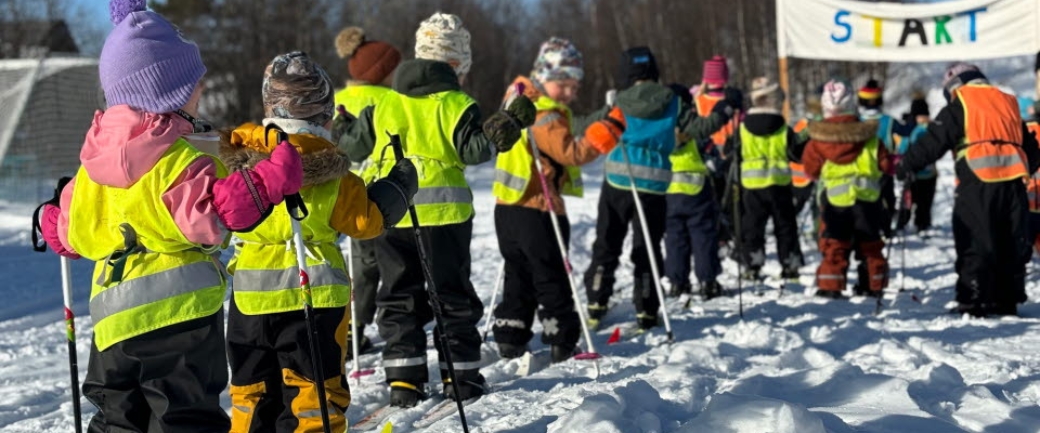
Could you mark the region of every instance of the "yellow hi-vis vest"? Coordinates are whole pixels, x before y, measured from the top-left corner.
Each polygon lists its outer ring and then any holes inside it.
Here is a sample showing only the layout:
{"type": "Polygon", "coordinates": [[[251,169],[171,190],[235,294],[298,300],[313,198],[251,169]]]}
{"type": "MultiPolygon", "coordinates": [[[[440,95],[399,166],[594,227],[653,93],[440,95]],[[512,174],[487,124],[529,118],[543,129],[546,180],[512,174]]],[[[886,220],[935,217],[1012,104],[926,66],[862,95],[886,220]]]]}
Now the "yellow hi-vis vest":
{"type": "Polygon", "coordinates": [[[672,178],[666,193],[671,194],[698,195],[703,189],[709,171],[703,160],[695,140],[691,140],[682,146],[677,148],[669,157],[672,165],[672,178]]]}
{"type": "MultiPolygon", "coordinates": [[[[498,154],[496,162],[494,182],[492,188],[493,195],[505,203],[512,204],[516,203],[521,199],[529,184],[534,169],[532,153],[528,144],[537,145],[530,136],[530,128],[523,129],[521,139],[507,152],[498,154]]],[[[565,166],[568,176],[560,190],[560,194],[578,197],[583,197],[583,186],[580,167],[572,166],[565,166]]],[[[572,111],[567,107],[543,95],[533,102],[538,111],[564,111],[568,124],[571,124],[572,111]]]]}
{"type": "Polygon", "coordinates": [[[89,305],[94,327],[95,344],[102,351],[121,341],[164,327],[213,314],[222,308],[226,287],[222,266],[217,259],[203,251],[202,246],[189,242],[178,227],[161,197],[192,162],[199,158],[212,158],[217,165],[219,177],[226,176],[226,170],[219,160],[200,151],[183,139],[178,139],[164,154],[150,171],[127,189],[100,185],[92,180],[84,167],[78,171],[72,197],[69,230],[69,244],[82,256],[95,261],[89,305]]]}
{"type": "MultiPolygon", "coordinates": [[[[299,273],[290,218],[285,206],[276,206],[270,216],[252,232],[236,234],[242,243],[236,244],[235,256],[227,267],[234,277],[232,286],[236,304],[245,315],[257,315],[302,310],[302,288],[299,283],[299,273]]],[[[349,304],[350,296],[349,278],[343,255],[337,243],[340,234],[329,225],[341,182],[338,179],[302,188],[300,193],[310,214],[301,222],[306,253],[306,267],[312,293],[312,307],[317,308],[343,307],[349,304]]]]}
{"type": "MultiPolygon", "coordinates": [[[[354,84],[356,85],[349,85],[336,93],[334,99],[337,106],[342,105],[348,113],[356,117],[359,116],[362,110],[367,107],[375,105],[388,93],[392,91],[390,88],[374,85],[354,84]]],[[[365,170],[370,162],[367,158],[365,161],[353,161],[351,172],[360,176],[365,170]]],[[[367,184],[375,179],[363,178],[367,184]]]]}
{"type": "Polygon", "coordinates": [[[852,207],[857,201],[876,202],[880,196],[880,180],[883,174],[878,166],[878,138],[871,138],[864,147],[857,158],[853,162],[846,164],[838,164],[831,161],[826,161],[822,169],[820,178],[829,202],[836,207],[852,207]]]}
{"type": "MultiPolygon", "coordinates": [[[[475,101],[462,91],[445,91],[419,97],[412,97],[393,92],[382,99],[374,110],[373,121],[376,143],[370,158],[373,164],[365,170],[363,177],[369,179],[386,177],[396,162],[394,153],[389,144],[389,134],[400,134],[405,157],[412,160],[417,169],[419,189],[413,199],[421,226],[440,226],[465,222],[473,217],[473,195],[464,176],[465,165],[461,160],[454,145],[454,132],[463,114],[475,101]]],[[[411,219],[406,215],[396,225],[397,229],[411,227],[411,219]]]]}
{"type": "Polygon", "coordinates": [[[791,171],[787,156],[787,127],[782,127],[772,134],[765,136],[753,135],[743,123],[740,128],[741,146],[741,185],[747,189],[762,189],[772,186],[787,186],[791,184],[791,171]]]}

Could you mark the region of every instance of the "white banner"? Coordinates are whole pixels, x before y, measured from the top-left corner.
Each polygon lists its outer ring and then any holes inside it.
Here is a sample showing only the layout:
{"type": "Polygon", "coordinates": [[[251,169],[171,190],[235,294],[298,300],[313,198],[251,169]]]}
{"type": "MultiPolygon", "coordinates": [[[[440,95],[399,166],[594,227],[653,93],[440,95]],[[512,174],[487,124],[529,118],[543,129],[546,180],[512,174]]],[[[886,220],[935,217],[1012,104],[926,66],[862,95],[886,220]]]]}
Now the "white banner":
{"type": "Polygon", "coordinates": [[[776,0],[779,56],[831,60],[920,62],[966,60],[1033,54],[1040,50],[1040,0],[959,0],[926,4],[875,3],[845,0],[776,0]]]}

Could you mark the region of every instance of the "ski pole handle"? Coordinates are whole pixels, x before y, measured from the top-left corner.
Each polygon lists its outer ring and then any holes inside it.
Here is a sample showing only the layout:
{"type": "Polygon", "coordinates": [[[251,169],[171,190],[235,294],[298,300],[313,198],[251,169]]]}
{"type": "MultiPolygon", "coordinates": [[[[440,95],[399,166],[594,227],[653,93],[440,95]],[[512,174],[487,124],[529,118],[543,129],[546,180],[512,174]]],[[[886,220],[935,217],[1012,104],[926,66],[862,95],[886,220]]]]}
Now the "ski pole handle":
{"type": "Polygon", "coordinates": [[[390,139],[390,145],[393,150],[396,162],[404,159],[403,146],[399,134],[390,134],[388,131],[387,133],[390,139]]]}

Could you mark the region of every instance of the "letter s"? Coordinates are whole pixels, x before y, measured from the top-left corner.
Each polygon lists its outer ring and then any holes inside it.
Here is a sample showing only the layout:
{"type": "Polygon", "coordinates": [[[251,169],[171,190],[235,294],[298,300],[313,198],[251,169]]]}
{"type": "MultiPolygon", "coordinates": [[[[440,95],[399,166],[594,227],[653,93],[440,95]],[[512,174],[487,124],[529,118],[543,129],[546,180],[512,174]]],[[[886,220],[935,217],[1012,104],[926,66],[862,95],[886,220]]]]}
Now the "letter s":
{"type": "Polygon", "coordinates": [[[850,12],[841,10],[834,16],[834,23],[838,26],[844,29],[844,35],[840,36],[836,34],[832,33],[830,38],[835,42],[840,43],[844,43],[850,40],[852,35],[852,26],[843,20],[851,15],[850,12]]]}

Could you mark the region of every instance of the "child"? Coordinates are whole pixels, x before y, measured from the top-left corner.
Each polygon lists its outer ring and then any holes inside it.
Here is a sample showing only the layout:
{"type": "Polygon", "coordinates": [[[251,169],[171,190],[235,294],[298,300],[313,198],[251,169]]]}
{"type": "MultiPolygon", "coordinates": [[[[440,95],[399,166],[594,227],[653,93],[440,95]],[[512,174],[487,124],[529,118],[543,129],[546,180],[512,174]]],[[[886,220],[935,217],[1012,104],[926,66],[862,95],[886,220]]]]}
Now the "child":
{"type": "Polygon", "coordinates": [[[846,82],[832,79],[825,84],[821,98],[824,121],[809,123],[810,139],[801,158],[807,174],[822,183],[820,202],[822,223],[819,248],[823,256],[817,272],[817,296],[836,299],[841,298],[846,285],[846,274],[854,239],[865,258],[869,282],[859,281],[874,296],[880,296],[887,283],[888,263],[883,255],[884,243],[880,236],[887,216],[880,202],[882,174],[892,168],[887,151],[877,137],[877,125],[874,121],[860,122],[851,88],[846,82]]]}
{"type": "Polygon", "coordinates": [[[798,270],[803,264],[791,186],[790,161],[798,161],[804,144],[797,134],[789,128],[781,113],[784,95],[778,84],[765,77],[760,77],[753,80],[751,95],[752,106],[739,127],[736,143],[738,148],[734,150],[739,168],[739,177],[742,193],[740,214],[741,224],[742,261],[745,265],[746,278],[758,281],[760,270],[765,261],[765,232],[768,221],[772,218],[777,244],[778,256],[781,266],[781,279],[793,279],[798,277],[798,270]]]}
{"type": "Polygon", "coordinates": [[[569,225],[562,195],[582,196],[580,165],[589,163],[610,149],[622,131],[609,122],[598,127],[614,128],[614,134],[574,136],[572,132],[572,114],[567,105],[574,100],[583,75],[582,55],[570,41],[554,37],[542,44],[530,78],[518,77],[513,83],[525,86],[525,96],[534,101],[537,112],[535,125],[526,130],[520,141],[509,151],[498,155],[493,190],[496,197],[495,220],[499,247],[505,262],[505,279],[502,300],[495,309],[494,334],[502,358],[516,358],[526,352],[536,308],[543,327],[542,342],[551,345],[553,362],[560,362],[573,356],[580,334],[580,325],[573,300],[570,284],[550,218],[558,218],[564,242],[569,242],[569,225]],[[546,198],[530,148],[538,145],[544,178],[549,181],[546,198]]]}
{"type": "Polygon", "coordinates": [[[275,146],[269,159],[248,170],[227,173],[220,161],[200,151],[183,137],[198,131],[196,117],[203,87],[200,83],[205,71],[197,45],[187,40],[162,16],[145,10],[144,1],[115,0],[109,5],[115,27],[106,39],[99,61],[99,76],[109,108],[96,114],[80,154],[82,167],[61,194],[60,207],[45,205],[43,231],[50,248],[73,259],[80,255],[96,262],[89,307],[95,328],[83,393],[99,410],[90,422],[90,431],[140,431],[227,432],[231,424],[219,400],[227,384],[227,364],[224,346],[223,303],[226,287],[223,267],[213,255],[227,239],[229,231],[247,231],[261,223],[283,197],[298,192],[302,176],[300,157],[291,146],[275,146]]]}
{"type": "MultiPolygon", "coordinates": [[[[374,105],[391,90],[393,74],[401,60],[400,52],[390,44],[379,41],[368,40],[362,28],[350,27],[343,30],[336,38],[335,45],[340,58],[348,59],[347,68],[351,79],[347,81],[345,88],[336,93],[335,102],[337,106],[343,106],[347,113],[356,117],[366,107],[374,105]]],[[[364,335],[364,328],[373,323],[375,312],[375,299],[380,280],[380,276],[375,256],[375,241],[351,238],[351,258],[353,262],[352,286],[357,317],[361,353],[371,347],[371,341],[364,335]]],[[[365,168],[359,160],[354,162],[354,174],[361,174],[365,168]]],[[[353,359],[352,347],[348,344],[348,359],[353,359]]],[[[367,184],[373,179],[365,179],[367,184]]]]}
{"type": "Polygon", "coordinates": [[[599,199],[596,239],[593,245],[592,260],[584,278],[589,303],[588,307],[590,324],[596,327],[608,310],[609,300],[614,290],[615,274],[629,224],[634,228],[631,259],[634,265],[633,284],[633,301],[636,309],[638,326],[645,330],[657,325],[657,313],[660,306],[650,268],[650,259],[661,261],[660,242],[664,234],[666,215],[666,192],[672,179],[671,164],[668,157],[676,146],[676,129],[695,140],[704,140],[726,123],[741,102],[731,93],[707,117],[700,117],[679,99],[669,87],[659,84],[658,68],[652,52],[646,47],[635,47],[624,51],[622,58],[617,107],[621,109],[627,128],[621,138],[625,145],[614,148],[609,154],[605,167],[605,176],[599,199]],[[628,169],[632,172],[639,199],[645,212],[651,245],[646,244],[636,211],[628,169]]]}
{"type": "Polygon", "coordinates": [[[500,153],[508,151],[520,138],[521,130],[534,122],[535,108],[529,99],[519,96],[506,110],[497,112],[482,123],[479,108],[460,88],[471,66],[470,35],[456,15],[436,13],[421,24],[416,34],[416,59],[402,62],[395,73],[394,89],[375,106],[363,109],[355,122],[350,123],[339,140],[349,154],[368,158],[372,164],[363,177],[386,174],[393,166],[394,156],[388,134],[400,134],[405,156],[415,161],[420,175],[419,190],[414,199],[420,225],[429,242],[427,251],[419,252],[409,218],[376,240],[377,259],[384,286],[377,297],[379,333],[387,342],[383,355],[386,378],[391,388],[390,405],[410,408],[426,396],[424,385],[427,380],[425,325],[434,319],[428,300],[421,260],[428,260],[444,313],[444,328],[449,335],[450,347],[440,347],[439,334],[434,340],[441,351],[450,349],[461,395],[456,395],[443,365],[442,372],[445,393],[449,398],[466,400],[486,393],[484,377],[479,373],[481,340],[476,327],[484,309],[470,281],[470,245],[473,227],[472,194],[463,173],[464,167],[489,161],[494,147],[500,153]]]}
{"type": "Polygon", "coordinates": [[[334,114],[332,84],[324,70],[301,51],[276,56],[265,70],[263,83],[264,125],[246,123],[222,136],[221,157],[230,171],[248,169],[265,161],[278,138],[275,131],[264,132],[270,124],[287,133],[289,141],[302,155],[303,179],[300,193],[310,214],[301,221],[316,329],[309,337],[304,316],[295,250],[289,247],[293,234],[287,210],[282,206],[252,232],[239,234],[235,257],[229,267],[235,278],[229,312],[227,340],[231,374],[232,432],[271,431],[322,432],[322,422],[308,338],[317,337],[331,429],[341,431],[346,428],[345,411],[350,401],[344,368],[351,288],[343,256],[337,242],[340,232],[354,238],[369,239],[382,233],[385,221],[397,221],[403,216],[408,204],[399,191],[413,194],[418,186],[414,167],[408,159],[397,163],[389,176],[373,183],[366,192],[363,180],[349,172],[350,160],[330,142],[327,128],[334,114]]]}
{"type": "MultiPolygon", "coordinates": [[[[677,148],[669,157],[672,167],[672,176],[666,195],[667,208],[665,246],[665,274],[670,286],[669,295],[675,297],[693,292],[689,278],[691,253],[694,260],[694,272],[697,278],[702,298],[706,300],[722,295],[723,289],[715,278],[722,272],[719,254],[718,229],[719,207],[709,180],[710,171],[705,161],[717,154],[710,148],[710,140],[699,141],[691,139],[683,134],[677,134],[677,148]]],[[[671,88],[684,104],[692,107],[693,101],[692,95],[698,92],[680,84],[671,84],[671,88]]]]}
{"type": "MultiPolygon", "coordinates": [[[[927,232],[930,228],[932,219],[931,212],[937,184],[937,169],[933,163],[914,175],[913,182],[909,184],[912,208],[908,208],[901,212],[898,218],[896,229],[901,230],[910,221],[912,209],[914,223],[918,233],[923,237],[927,237],[927,232]]],[[[910,116],[916,126],[909,138],[901,140],[898,146],[898,155],[903,155],[926,133],[930,118],[929,108],[923,94],[916,94],[911,102],[910,116]]]]}
{"type": "MultiPolygon", "coordinates": [[[[728,87],[729,75],[727,60],[724,56],[717,55],[703,62],[702,75],[702,82],[693,93],[697,114],[702,117],[708,117],[718,104],[725,100],[728,87]]],[[[732,119],[720,129],[713,133],[707,141],[708,145],[707,151],[721,157],[714,160],[713,179],[712,185],[716,199],[721,202],[728,201],[723,199],[733,193],[727,190],[726,176],[729,172],[730,164],[725,158],[730,152],[726,151],[727,146],[734,140],[736,125],[744,109],[743,102],[743,96],[738,93],[735,99],[740,101],[740,105],[733,109],[737,111],[736,120],[732,119]]],[[[734,224],[731,206],[720,206],[720,210],[718,238],[720,242],[726,243],[733,239],[733,228],[734,224]]]]}

